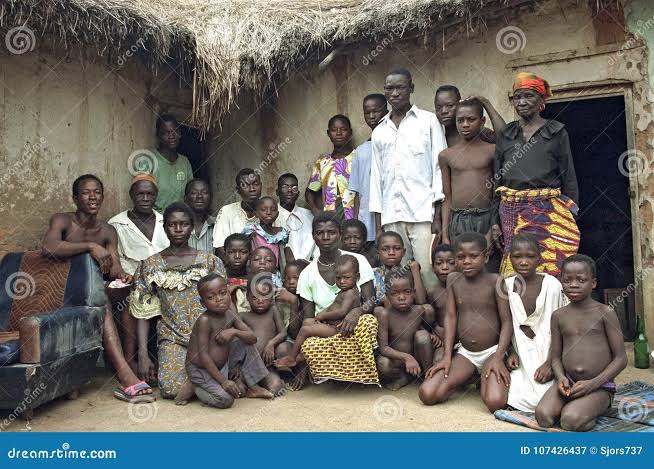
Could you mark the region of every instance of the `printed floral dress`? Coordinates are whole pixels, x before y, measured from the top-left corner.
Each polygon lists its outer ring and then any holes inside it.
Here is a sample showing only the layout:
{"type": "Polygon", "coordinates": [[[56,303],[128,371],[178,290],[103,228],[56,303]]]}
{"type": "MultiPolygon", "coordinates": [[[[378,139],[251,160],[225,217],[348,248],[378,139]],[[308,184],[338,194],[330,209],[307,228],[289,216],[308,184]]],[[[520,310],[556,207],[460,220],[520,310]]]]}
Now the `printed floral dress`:
{"type": "Polygon", "coordinates": [[[332,158],[331,153],[323,155],[315,162],[308,184],[308,189],[315,192],[322,191],[323,207],[324,211],[336,211],[341,221],[353,218],[354,200],[354,193],[348,189],[352,163],[356,155],[356,151],[352,151],[349,155],[341,158],[332,158]]]}
{"type": "Polygon", "coordinates": [[[205,311],[196,288],[198,280],[212,271],[226,277],[226,273],[222,261],[207,251],[198,251],[195,262],[188,266],[168,266],[160,254],[156,254],[141,262],[134,278],[134,284],[130,299],[130,314],[139,319],[148,319],[158,316],[162,316],[157,326],[158,340],[158,359],[159,363],[158,376],[160,390],[163,397],[174,397],[187,378],[185,368],[186,352],[192,329],[197,318],[205,311]]]}

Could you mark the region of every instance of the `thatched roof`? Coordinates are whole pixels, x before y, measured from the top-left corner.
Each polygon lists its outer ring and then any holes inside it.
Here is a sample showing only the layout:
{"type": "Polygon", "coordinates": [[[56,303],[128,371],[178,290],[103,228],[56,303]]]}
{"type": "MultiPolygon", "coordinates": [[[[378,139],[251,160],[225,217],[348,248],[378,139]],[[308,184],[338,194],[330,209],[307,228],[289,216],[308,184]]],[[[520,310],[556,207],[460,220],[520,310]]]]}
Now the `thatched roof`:
{"type": "Polygon", "coordinates": [[[139,45],[141,59],[156,67],[165,64],[175,66],[192,84],[194,93],[193,120],[205,129],[214,125],[235,102],[239,92],[259,94],[270,88],[276,78],[282,77],[308,59],[319,60],[336,46],[365,40],[373,42],[382,38],[391,30],[405,34],[421,32],[454,18],[473,18],[490,5],[504,4],[518,0],[207,0],[4,0],[0,9],[0,27],[5,30],[22,24],[30,28],[39,36],[53,35],[68,48],[78,44],[95,46],[100,54],[117,56],[135,44],[139,45]]]}

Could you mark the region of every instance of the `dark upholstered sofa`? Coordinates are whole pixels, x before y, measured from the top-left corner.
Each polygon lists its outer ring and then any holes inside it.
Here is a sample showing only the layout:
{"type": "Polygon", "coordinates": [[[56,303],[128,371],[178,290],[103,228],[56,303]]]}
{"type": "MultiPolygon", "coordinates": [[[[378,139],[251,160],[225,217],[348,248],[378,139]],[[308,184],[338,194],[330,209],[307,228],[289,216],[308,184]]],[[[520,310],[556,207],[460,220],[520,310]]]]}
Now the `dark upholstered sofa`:
{"type": "Polygon", "coordinates": [[[0,409],[10,409],[15,416],[30,417],[34,408],[66,394],[74,393],[93,377],[98,357],[102,350],[102,331],[105,296],[102,276],[96,263],[89,254],[78,255],[66,261],[59,261],[43,257],[39,251],[20,253],[8,253],[0,263],[0,409]]]}

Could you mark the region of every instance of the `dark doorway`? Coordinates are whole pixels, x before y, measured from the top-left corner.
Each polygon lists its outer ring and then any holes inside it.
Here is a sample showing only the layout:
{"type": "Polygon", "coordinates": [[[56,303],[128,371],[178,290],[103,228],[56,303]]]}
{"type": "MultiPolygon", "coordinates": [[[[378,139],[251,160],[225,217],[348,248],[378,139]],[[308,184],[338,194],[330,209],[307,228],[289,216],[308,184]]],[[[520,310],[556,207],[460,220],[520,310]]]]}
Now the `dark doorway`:
{"type": "Polygon", "coordinates": [[[566,126],[569,136],[580,193],[578,225],[581,232],[580,253],[588,255],[596,261],[598,270],[597,291],[600,300],[612,303],[616,293],[630,289],[631,302],[621,301],[619,306],[626,308],[621,319],[625,336],[629,336],[633,327],[635,308],[633,298],[634,271],[629,179],[627,171],[619,169],[626,166],[619,158],[628,149],[624,97],[613,97],[576,100],[564,102],[548,103],[542,116],[560,121],[566,126]]]}
{"type": "Polygon", "coordinates": [[[179,153],[186,156],[190,161],[193,171],[194,177],[203,179],[209,182],[209,171],[206,162],[207,156],[206,145],[204,140],[200,138],[201,134],[200,130],[192,127],[180,125],[181,133],[181,137],[178,149],[179,153]]]}

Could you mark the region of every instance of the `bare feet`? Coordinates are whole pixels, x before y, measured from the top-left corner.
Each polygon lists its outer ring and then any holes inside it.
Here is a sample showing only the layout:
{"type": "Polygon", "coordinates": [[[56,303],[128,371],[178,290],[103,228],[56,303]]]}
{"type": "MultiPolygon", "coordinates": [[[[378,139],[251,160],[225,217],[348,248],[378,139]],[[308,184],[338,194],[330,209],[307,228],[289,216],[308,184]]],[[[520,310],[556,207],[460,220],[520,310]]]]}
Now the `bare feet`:
{"type": "Polygon", "coordinates": [[[192,383],[187,379],[180,389],[175,397],[174,401],[175,405],[183,406],[187,404],[190,399],[194,396],[194,387],[192,383]]]}
{"type": "Polygon", "coordinates": [[[271,399],[275,397],[273,393],[266,389],[258,385],[254,385],[247,389],[246,396],[248,398],[254,398],[271,399]]]}
{"type": "Polygon", "coordinates": [[[277,371],[272,371],[265,377],[263,382],[263,386],[274,394],[275,397],[280,397],[284,395],[287,391],[284,386],[284,382],[276,372],[277,371]]]}
{"type": "Polygon", "coordinates": [[[287,388],[292,391],[299,391],[303,389],[308,383],[308,366],[304,366],[297,374],[294,379],[287,384],[287,388]]]}
{"type": "Polygon", "coordinates": [[[247,386],[244,382],[240,377],[240,374],[239,377],[234,381],[238,388],[240,392],[238,397],[236,398],[241,398],[245,396],[246,396],[247,390],[247,386]]]}
{"type": "Polygon", "coordinates": [[[297,364],[297,360],[287,355],[287,356],[284,357],[273,362],[274,366],[279,369],[283,368],[284,369],[290,369],[296,366],[297,364]]]}
{"type": "Polygon", "coordinates": [[[409,384],[409,379],[408,375],[404,374],[403,373],[400,377],[383,385],[386,389],[388,389],[392,391],[396,391],[409,384]]]}

